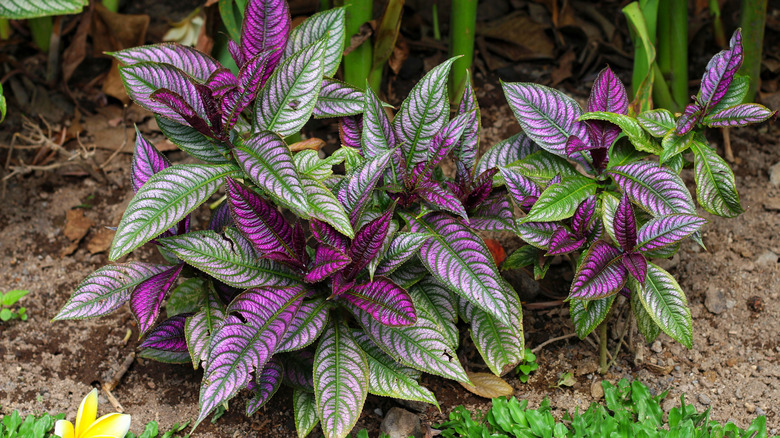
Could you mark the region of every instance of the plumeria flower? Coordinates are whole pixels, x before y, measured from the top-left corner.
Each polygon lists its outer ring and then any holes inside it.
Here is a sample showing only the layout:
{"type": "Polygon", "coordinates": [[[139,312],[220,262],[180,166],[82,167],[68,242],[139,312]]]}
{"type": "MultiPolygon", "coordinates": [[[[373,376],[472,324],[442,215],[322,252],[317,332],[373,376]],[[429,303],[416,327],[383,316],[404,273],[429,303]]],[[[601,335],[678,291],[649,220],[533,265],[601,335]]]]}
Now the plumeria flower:
{"type": "Polygon", "coordinates": [[[124,438],[130,428],[131,416],[126,414],[113,413],[97,418],[97,414],[98,394],[97,389],[93,389],[83,400],[80,405],[77,414],[75,425],[67,420],[58,420],[55,425],[54,434],[62,438],[124,438]]]}

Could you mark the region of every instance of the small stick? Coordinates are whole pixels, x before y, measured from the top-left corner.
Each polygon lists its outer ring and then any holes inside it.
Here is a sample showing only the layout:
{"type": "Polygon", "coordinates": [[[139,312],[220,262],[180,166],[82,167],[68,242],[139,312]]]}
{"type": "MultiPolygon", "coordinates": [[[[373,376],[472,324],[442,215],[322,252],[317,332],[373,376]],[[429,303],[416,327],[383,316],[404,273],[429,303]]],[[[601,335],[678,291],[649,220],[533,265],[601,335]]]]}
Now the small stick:
{"type": "Polygon", "coordinates": [[[112,405],[116,412],[120,413],[124,413],[124,409],[123,408],[119,402],[112,393],[112,392],[105,387],[102,388],[107,398],[112,405]]]}
{"type": "Polygon", "coordinates": [[[564,335],[557,337],[549,339],[540,344],[530,351],[535,354],[541,350],[541,349],[550,344],[557,341],[567,339],[576,336],[576,333],[569,333],[571,334],[564,335]]]}
{"type": "Polygon", "coordinates": [[[135,352],[130,352],[118,370],[113,377],[107,384],[103,385],[103,388],[109,391],[115,389],[118,385],[121,379],[127,372],[134,361],[135,357],[135,352]]]}
{"type": "Polygon", "coordinates": [[[722,133],[724,144],[724,151],[725,157],[728,162],[733,163],[734,161],[734,157],[733,152],[731,147],[730,136],[730,132],[728,127],[722,128],[722,133]]]}

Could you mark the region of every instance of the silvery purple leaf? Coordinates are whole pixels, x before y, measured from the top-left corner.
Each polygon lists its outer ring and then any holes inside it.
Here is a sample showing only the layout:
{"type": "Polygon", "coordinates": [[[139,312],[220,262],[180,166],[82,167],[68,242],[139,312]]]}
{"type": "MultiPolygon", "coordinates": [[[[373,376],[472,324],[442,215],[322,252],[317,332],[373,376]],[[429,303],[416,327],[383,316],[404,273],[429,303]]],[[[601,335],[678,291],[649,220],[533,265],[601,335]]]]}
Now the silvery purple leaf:
{"type": "Polygon", "coordinates": [[[193,157],[210,163],[219,164],[227,163],[228,161],[225,157],[229,151],[225,146],[216,142],[188,125],[182,124],[159,115],[155,115],[155,119],[160,129],[167,138],[181,149],[193,157]]]}
{"type": "MultiPolygon", "coordinates": [[[[294,308],[296,313],[302,301],[308,292],[302,285],[295,285],[286,287],[272,286],[264,286],[253,288],[241,293],[233,299],[227,307],[225,313],[229,315],[238,315],[241,322],[258,328],[274,317],[274,306],[270,303],[290,301],[291,308],[294,308]]],[[[280,338],[284,336],[284,331],[279,333],[280,338]]],[[[290,316],[290,321],[294,318],[294,314],[290,316]]]]}
{"type": "Polygon", "coordinates": [[[693,129],[699,122],[703,114],[704,109],[697,103],[693,103],[687,105],[679,119],[677,119],[675,133],[679,136],[684,135],[693,129]]]}
{"type": "Polygon", "coordinates": [[[146,62],[163,63],[172,65],[192,77],[202,82],[206,82],[215,71],[221,68],[219,62],[204,53],[187,46],[176,43],[163,43],[136,47],[109,53],[115,58],[126,65],[131,65],[146,62]]]}
{"type": "Polygon", "coordinates": [[[358,149],[361,147],[361,135],[363,119],[361,115],[357,115],[355,116],[347,116],[339,118],[339,136],[342,147],[346,147],[358,149]]]}
{"type": "MultiPolygon", "coordinates": [[[[310,117],[321,88],[324,64],[324,53],[327,41],[320,40],[308,46],[282,62],[274,72],[260,92],[255,104],[255,117],[253,125],[253,132],[266,131],[271,131],[283,136],[288,136],[299,131],[310,117]]],[[[269,58],[268,65],[270,66],[273,60],[269,58]]]]}
{"type": "Polygon", "coordinates": [[[261,52],[247,61],[241,68],[238,75],[239,87],[235,92],[230,94],[230,98],[224,98],[221,103],[222,121],[225,131],[229,131],[237,122],[243,110],[248,107],[255,98],[259,89],[264,85],[264,77],[268,63],[274,52],[261,52]]]}
{"type": "Polygon", "coordinates": [[[580,152],[595,149],[601,147],[601,144],[596,143],[586,144],[576,136],[572,135],[567,140],[565,147],[565,151],[568,156],[574,155],[580,152]]]}
{"type": "Polygon", "coordinates": [[[542,148],[558,156],[566,157],[565,145],[569,137],[574,135],[586,143],[591,142],[585,123],[577,121],[582,114],[582,110],[575,100],[559,91],[545,86],[529,83],[502,83],[506,98],[515,116],[526,135],[542,148]]]}
{"type": "Polygon", "coordinates": [[[198,99],[199,94],[194,84],[186,73],[169,64],[159,64],[146,62],[120,67],[120,73],[129,97],[139,105],[152,112],[169,118],[183,124],[188,123],[185,119],[166,105],[153,99],[151,93],[164,88],[187,99],[187,103],[193,110],[196,115],[204,120],[208,119],[203,103],[198,99]]]}
{"type": "Polygon", "coordinates": [[[391,273],[414,255],[430,236],[429,234],[423,233],[402,232],[397,234],[392,240],[383,258],[379,263],[375,273],[381,275],[385,275],[391,273]]]}
{"type": "Polygon", "coordinates": [[[613,226],[617,242],[624,251],[632,251],[637,242],[637,228],[635,215],[628,196],[624,194],[619,203],[615,213],[613,226]]]}
{"type": "Polygon", "coordinates": [[[772,117],[775,117],[777,112],[769,109],[762,105],[753,103],[754,104],[740,104],[706,116],[702,122],[709,127],[739,127],[762,122],[772,117]]]}
{"type": "Polygon", "coordinates": [[[309,271],[304,278],[305,282],[315,283],[323,280],[335,273],[343,269],[352,263],[352,259],[346,254],[340,250],[328,245],[321,243],[316,250],[314,261],[309,271]]]}
{"type": "Polygon", "coordinates": [[[653,263],[648,263],[648,270],[645,285],[632,285],[633,290],[632,297],[636,294],[647,313],[660,328],[671,337],[690,349],[692,345],[692,319],[686,296],[673,276],[653,263]]]}
{"type": "Polygon", "coordinates": [[[206,301],[206,303],[201,310],[190,317],[188,317],[185,323],[185,336],[190,356],[194,369],[197,369],[199,365],[207,359],[208,355],[211,334],[222,324],[225,318],[224,307],[218,297],[217,293],[213,284],[209,284],[206,301]]]}
{"type": "Polygon", "coordinates": [[[536,184],[530,179],[523,175],[523,174],[519,168],[509,167],[505,167],[501,166],[499,169],[509,193],[518,205],[524,205],[527,199],[531,197],[538,199],[542,192],[536,184]]]}
{"type": "Polygon", "coordinates": [[[471,113],[459,115],[453,119],[438,132],[434,136],[429,145],[428,158],[428,163],[427,167],[431,169],[441,162],[451,152],[463,135],[467,123],[471,113]]]}
{"type": "Polygon", "coordinates": [[[298,215],[304,218],[309,217],[326,222],[333,226],[338,232],[348,237],[354,237],[354,231],[347,215],[338,199],[334,195],[326,186],[316,179],[304,174],[300,175],[301,183],[308,198],[309,204],[309,209],[298,215]]]}
{"type": "MultiPolygon", "coordinates": [[[[694,167],[694,175],[697,188],[697,200],[704,209],[711,213],[726,217],[734,217],[742,213],[745,209],[740,205],[739,196],[736,187],[735,177],[730,167],[709,145],[697,142],[693,142],[691,146],[695,158],[694,167]]],[[[684,212],[693,214],[695,212],[684,212]]]]}
{"type": "Polygon", "coordinates": [[[262,254],[280,252],[286,254],[290,262],[300,262],[292,248],[293,240],[293,230],[276,206],[266,201],[249,189],[241,185],[231,178],[226,178],[226,194],[231,213],[237,228],[255,247],[262,254]]]}
{"type": "MultiPolygon", "coordinates": [[[[479,141],[481,126],[480,120],[481,116],[476,96],[470,81],[467,77],[465,81],[464,93],[458,109],[458,115],[468,114],[468,118],[464,122],[465,128],[462,135],[453,150],[453,153],[459,162],[463,164],[463,169],[470,171],[474,169],[477,161],[477,152],[479,148],[479,141]]],[[[466,177],[463,173],[460,177],[466,177]]]]}
{"type": "MultiPolygon", "coordinates": [[[[160,88],[151,93],[150,97],[152,101],[165,105],[169,111],[173,111],[186,121],[186,124],[205,136],[213,136],[217,130],[213,130],[202,116],[195,113],[195,109],[180,95],[172,91],[165,88],[160,88]]],[[[163,111],[162,115],[166,115],[163,111]]]]}
{"type": "Polygon", "coordinates": [[[597,200],[597,196],[593,195],[585,199],[578,207],[572,219],[571,225],[574,233],[578,235],[585,235],[588,230],[592,228],[594,216],[596,212],[597,200]]]}
{"type": "Polygon", "coordinates": [[[642,334],[648,344],[653,342],[661,332],[660,328],[646,310],[639,296],[643,286],[631,281],[629,283],[631,291],[630,300],[631,308],[635,318],[637,325],[638,332],[642,334]]]}
{"type": "Polygon", "coordinates": [[[459,216],[468,221],[468,216],[462,203],[457,197],[434,181],[424,181],[419,183],[415,192],[419,197],[430,205],[434,210],[443,210],[459,216]]]}
{"type": "Polygon", "coordinates": [[[642,254],[636,253],[624,253],[622,259],[622,264],[628,271],[631,276],[642,284],[644,284],[647,273],[647,259],[642,254]]]}
{"type": "Polygon", "coordinates": [[[239,170],[231,165],[217,165],[186,164],[172,166],[153,175],[141,188],[126,209],[115,234],[109,256],[110,261],[121,257],[171,228],[209,198],[220,186],[224,177],[236,174],[239,170]]]}
{"type": "Polygon", "coordinates": [[[256,379],[250,379],[247,388],[254,393],[251,399],[247,400],[246,411],[246,415],[250,416],[266,404],[276,392],[281,385],[284,373],[284,369],[281,361],[274,355],[266,364],[256,379]]]}
{"type": "Polygon", "coordinates": [[[317,409],[315,397],[313,391],[311,392],[297,388],[295,388],[293,394],[293,400],[295,427],[299,437],[306,437],[314,428],[319,422],[319,418],[317,415],[317,409]]]}
{"type": "Polygon", "coordinates": [[[574,299],[570,300],[570,314],[575,327],[575,332],[580,339],[584,339],[589,334],[605,319],[612,305],[616,295],[612,295],[603,299],[589,300],[574,299]]]}
{"type": "Polygon", "coordinates": [[[342,438],[347,436],[359,418],[367,395],[369,379],[368,374],[368,362],[365,354],[354,340],[348,327],[339,321],[332,321],[322,336],[314,357],[314,388],[318,415],[326,438],[342,438]]]}
{"type": "Polygon", "coordinates": [[[451,58],[432,69],[416,84],[402,104],[392,123],[397,143],[400,144],[405,157],[405,167],[427,161],[429,145],[435,135],[444,127],[448,119],[448,103],[446,83],[450,69],[455,58],[451,58]]]}
{"type": "Polygon", "coordinates": [[[567,176],[559,182],[555,183],[551,180],[550,184],[542,193],[534,204],[532,208],[523,220],[533,222],[551,222],[566,219],[573,216],[581,202],[594,194],[598,185],[596,181],[590,178],[583,176],[567,176]]]}
{"type": "Polygon", "coordinates": [[[701,228],[707,221],[701,217],[684,214],[673,214],[654,218],[645,223],[640,229],[637,234],[637,241],[636,250],[639,252],[647,252],[654,251],[677,244],[701,228]]]}
{"type": "MultiPolygon", "coordinates": [[[[602,111],[620,114],[628,114],[629,101],[625,87],[617,76],[612,71],[609,67],[605,67],[598,75],[594,82],[588,102],[587,107],[588,112],[602,111]]],[[[616,126],[610,123],[599,121],[594,121],[589,124],[589,129],[593,143],[606,148],[611,146],[620,134],[620,129],[616,126]]]]}
{"type": "Polygon", "coordinates": [[[695,214],[695,208],[692,198],[680,176],[671,170],[648,161],[641,161],[611,168],[605,173],[611,176],[620,189],[636,204],[644,210],[654,216],[658,216],[678,213],[695,214]]]}
{"type": "Polygon", "coordinates": [[[353,336],[360,347],[366,354],[369,366],[369,383],[368,392],[372,394],[400,399],[426,402],[438,406],[435,396],[427,389],[419,385],[417,381],[421,373],[415,369],[401,365],[383,351],[361,330],[356,329],[352,331],[353,336]]]}
{"type": "Polygon", "coordinates": [[[316,219],[312,219],[309,223],[311,231],[315,240],[321,244],[329,245],[346,254],[349,244],[349,240],[329,224],[325,222],[316,219]]]}
{"type": "Polygon", "coordinates": [[[715,55],[708,63],[701,81],[699,101],[703,107],[705,114],[712,107],[718,104],[725,95],[735,75],[741,66],[743,57],[741,30],[737,29],[732,36],[730,42],[730,48],[722,51],[715,55]]]}
{"type": "Polygon", "coordinates": [[[529,137],[522,133],[518,133],[513,136],[494,145],[483,154],[474,170],[474,174],[480,174],[489,169],[496,167],[506,166],[542,149],[532,141],[529,137]]]}
{"type": "Polygon", "coordinates": [[[338,199],[349,214],[351,226],[356,226],[367,203],[372,197],[374,188],[382,176],[385,169],[390,162],[394,150],[383,151],[383,152],[367,161],[352,172],[347,177],[346,183],[344,183],[338,193],[338,199]]]}
{"type": "Polygon", "coordinates": [[[225,227],[233,225],[233,220],[230,214],[229,202],[223,202],[213,211],[209,222],[208,229],[219,233],[222,232],[225,227]]]}
{"type": "Polygon", "coordinates": [[[713,114],[721,111],[725,109],[742,103],[747,95],[750,85],[750,77],[736,74],[733,79],[726,93],[717,105],[713,105],[707,109],[708,114],[713,114]]]}
{"type": "Polygon", "coordinates": [[[510,324],[509,317],[504,310],[506,306],[506,296],[499,280],[500,276],[490,253],[483,240],[459,221],[441,213],[432,213],[421,219],[416,219],[409,216],[405,217],[413,232],[424,232],[433,235],[420,249],[420,258],[425,266],[438,281],[493,316],[500,321],[510,324]]]}
{"type": "Polygon", "coordinates": [[[489,231],[515,231],[514,211],[504,191],[495,192],[478,206],[469,211],[469,226],[474,229],[489,231]]]}
{"type": "Polygon", "coordinates": [[[280,353],[290,351],[303,349],[315,341],[320,335],[324,329],[328,320],[328,316],[331,306],[330,302],[322,298],[315,298],[315,299],[303,302],[287,330],[282,341],[276,349],[276,353],[280,353]]]}
{"type": "Polygon", "coordinates": [[[230,235],[232,229],[227,228],[226,233],[230,240],[219,235],[212,231],[198,231],[157,240],[159,244],[171,251],[188,264],[231,286],[239,288],[247,288],[261,286],[287,286],[298,282],[298,276],[288,271],[277,264],[267,260],[259,259],[251,248],[247,249],[237,243],[239,238],[244,239],[236,230],[230,235]]]}
{"type": "Polygon", "coordinates": [[[669,110],[663,109],[657,109],[643,112],[637,116],[637,120],[646,131],[655,137],[662,137],[672,130],[676,127],[674,116],[669,110]]]}
{"type": "Polygon", "coordinates": [[[361,141],[363,154],[367,158],[372,158],[380,154],[386,150],[392,149],[396,144],[395,134],[385,111],[383,103],[379,100],[370,87],[368,87],[365,92],[364,96],[363,113],[363,125],[361,141]]]}
{"type": "Polygon", "coordinates": [[[154,327],[148,334],[143,342],[137,347],[141,350],[138,356],[155,360],[166,363],[185,363],[189,362],[189,355],[187,351],[187,344],[185,340],[184,329],[185,319],[189,316],[186,314],[182,314],[171,317],[154,327]]]}
{"type": "Polygon", "coordinates": [[[269,60],[266,68],[268,72],[265,76],[267,78],[276,67],[286,47],[291,27],[289,8],[285,0],[248,0],[244,12],[244,20],[242,26],[240,45],[241,61],[239,68],[247,60],[264,51],[274,50],[274,54],[269,60]]]}
{"type": "Polygon", "coordinates": [[[528,244],[540,249],[548,250],[552,236],[561,224],[557,222],[518,222],[516,225],[516,229],[519,237],[528,244]]]}
{"type": "Polygon", "coordinates": [[[212,73],[204,84],[213,92],[214,98],[221,99],[230,92],[235,90],[239,87],[238,78],[234,75],[232,71],[226,68],[220,68],[212,73]]]}
{"type": "Polygon", "coordinates": [[[559,226],[557,230],[552,235],[549,244],[549,249],[545,255],[546,256],[551,256],[565,254],[575,251],[584,245],[586,238],[579,238],[575,235],[571,233],[563,226],[559,226]]]}
{"type": "Polygon", "coordinates": [[[409,293],[393,282],[385,277],[380,276],[367,283],[354,286],[350,291],[340,295],[341,298],[362,309],[382,324],[390,326],[406,326],[414,324],[417,319],[416,311],[409,293]]]}
{"type": "Polygon", "coordinates": [[[426,273],[425,277],[408,289],[418,314],[422,315],[437,326],[446,344],[455,351],[459,348],[459,332],[456,324],[458,320],[457,302],[460,298],[426,273]]]}
{"type": "Polygon", "coordinates": [[[348,84],[335,79],[326,77],[323,80],[317,101],[313,110],[313,116],[316,118],[339,117],[357,115],[363,112],[364,100],[365,100],[363,91],[348,84]]]}
{"type": "MultiPolygon", "coordinates": [[[[478,206],[484,202],[489,197],[493,191],[493,185],[494,177],[500,170],[496,168],[487,170],[476,177],[472,184],[473,190],[467,195],[465,200],[463,202],[466,209],[478,206]]],[[[452,187],[449,184],[448,187],[452,187]]],[[[456,196],[460,196],[457,193],[456,196]]]]}
{"type": "MultiPolygon", "coordinates": [[[[238,42],[234,41],[233,39],[229,39],[227,43],[227,47],[230,54],[236,65],[240,67],[244,64],[245,60],[241,50],[242,50],[238,42]]],[[[230,3],[225,2],[223,4],[227,5],[230,3]]],[[[240,34],[239,37],[240,40],[240,34]]]]}
{"type": "Polygon", "coordinates": [[[170,161],[154,147],[154,145],[145,138],[136,127],[136,144],[131,164],[131,169],[130,173],[133,189],[136,193],[152,175],[170,166],[170,161]]]}
{"type": "Polygon", "coordinates": [[[297,390],[299,389],[308,392],[314,392],[314,383],[312,374],[313,368],[313,361],[314,357],[312,352],[308,350],[298,350],[281,355],[282,359],[285,364],[284,384],[290,386],[297,390]]]}
{"type": "Polygon", "coordinates": [[[115,310],[130,298],[130,290],[147,280],[168,270],[170,266],[152,264],[140,262],[129,262],[112,265],[108,265],[98,269],[84,279],[75,290],[70,298],[53,320],[76,319],[103,316],[115,310]]]}
{"type": "MultiPolygon", "coordinates": [[[[381,261],[385,258],[393,240],[396,236],[399,226],[398,222],[391,219],[390,222],[388,231],[380,249],[375,257],[371,261],[368,266],[369,279],[373,279],[376,270],[381,261]]],[[[371,217],[376,217],[381,213],[377,212],[371,212],[371,217]]],[[[366,223],[369,219],[370,221],[368,213],[363,218],[366,223]]]]}
{"type": "Polygon", "coordinates": [[[153,325],[159,314],[160,308],[166,296],[176,280],[184,264],[179,264],[149,278],[134,288],[130,295],[130,307],[138,323],[140,335],[143,336],[153,325]]]}
{"type": "Polygon", "coordinates": [[[569,298],[578,298],[588,300],[603,298],[614,294],[621,290],[627,279],[628,273],[622,262],[622,252],[616,248],[603,241],[596,241],[589,249],[579,267],[572,282],[569,298]]]}
{"type": "Polygon", "coordinates": [[[394,212],[394,206],[392,206],[380,216],[361,227],[355,234],[347,253],[352,263],[344,272],[345,278],[352,279],[376,257],[384,242],[389,230],[390,222],[394,212]]]}
{"type": "Polygon", "coordinates": [[[324,56],[324,75],[328,77],[333,76],[338,69],[344,49],[346,32],[345,25],[345,7],[330,9],[313,14],[294,28],[290,34],[288,42],[283,55],[283,59],[287,59],[294,54],[305,49],[309,45],[319,40],[327,38],[324,56]]]}

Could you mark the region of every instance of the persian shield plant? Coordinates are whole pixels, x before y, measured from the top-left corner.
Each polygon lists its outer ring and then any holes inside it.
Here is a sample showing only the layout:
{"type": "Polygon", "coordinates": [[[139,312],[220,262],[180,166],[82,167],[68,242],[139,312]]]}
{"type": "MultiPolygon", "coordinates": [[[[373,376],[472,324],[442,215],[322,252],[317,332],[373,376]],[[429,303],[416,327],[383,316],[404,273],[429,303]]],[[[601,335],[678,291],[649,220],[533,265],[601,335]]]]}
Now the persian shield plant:
{"type": "Polygon", "coordinates": [[[686,297],[675,278],[652,260],[673,256],[688,236],[703,246],[700,229],[707,221],[697,215],[693,198],[679,174],[692,155],[698,205],[713,214],[732,218],[742,212],[732,170],[707,142],[704,127],[742,126],[762,122],[776,113],[758,104],[740,104],[747,90],[747,79],[736,75],[742,59],[740,31],[735,31],[729,48],[712,57],[702,78],[700,92],[682,114],[676,115],[662,108],[631,115],[625,87],[608,67],[597,76],[585,112],[573,99],[558,91],[532,83],[503,83],[506,96],[524,132],[487,151],[482,168],[498,166],[502,182],[516,206],[527,214],[515,222],[515,232],[528,244],[509,256],[505,267],[533,266],[537,278],[544,276],[552,256],[566,256],[576,269],[568,298],[577,335],[583,339],[606,318],[618,292],[628,297],[640,331],[651,342],[662,331],[685,346],[692,348],[692,320],[686,297]]]}
{"type": "Polygon", "coordinates": [[[520,300],[502,276],[476,229],[514,228],[506,190],[493,187],[494,167],[476,171],[476,153],[480,133],[479,112],[473,90],[467,86],[457,115],[450,120],[446,82],[453,59],[431,70],[414,88],[391,119],[369,87],[365,92],[333,79],[344,47],[344,8],[315,14],[292,30],[287,4],[278,0],[248,1],[240,39],[228,46],[240,70],[235,74],[207,55],[173,43],[116,51],[126,89],[135,102],[153,112],[164,135],[200,162],[173,165],[138,132],[130,179],[136,192],[118,226],[108,258],[115,262],[148,243],[156,247],[167,262],[160,264],[129,260],[101,267],[81,283],[55,319],[77,319],[107,315],[127,301],[144,339],[140,346],[142,357],[203,367],[198,423],[245,388],[251,394],[245,410],[249,416],[266,403],[282,384],[292,386],[296,428],[303,437],[319,422],[327,437],[345,437],[356,422],[368,393],[437,404],[433,394],[417,382],[422,371],[468,383],[468,376],[457,358],[459,317],[470,323],[471,337],[491,370],[501,376],[524,359],[520,300]],[[338,118],[342,147],[329,156],[288,145],[284,138],[299,131],[311,116],[338,118]],[[225,194],[207,224],[199,227],[192,213],[222,190],[225,194]],[[458,174],[447,179],[438,167],[444,156],[454,155],[458,174]],[[343,163],[344,174],[333,171],[343,163]]]}

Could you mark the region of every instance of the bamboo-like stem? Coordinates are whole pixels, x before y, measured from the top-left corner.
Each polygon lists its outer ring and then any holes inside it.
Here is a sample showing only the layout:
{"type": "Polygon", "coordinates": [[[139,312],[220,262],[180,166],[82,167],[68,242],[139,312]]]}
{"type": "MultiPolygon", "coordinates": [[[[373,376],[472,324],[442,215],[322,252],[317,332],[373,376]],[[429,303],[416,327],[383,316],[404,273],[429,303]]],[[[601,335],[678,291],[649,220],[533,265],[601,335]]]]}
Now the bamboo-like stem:
{"type": "Polygon", "coordinates": [[[6,40],[10,38],[11,32],[10,24],[8,19],[6,18],[0,18],[0,40],[6,40]]]}
{"type": "Polygon", "coordinates": [[[320,0],[319,5],[319,9],[320,11],[324,11],[329,9],[331,8],[331,4],[329,0],[320,0]]]}
{"type": "Polygon", "coordinates": [[[114,13],[118,12],[119,6],[119,0],[102,0],[102,4],[105,8],[114,13]]]}
{"type": "Polygon", "coordinates": [[[383,73],[388,61],[393,53],[400,30],[401,18],[403,14],[404,0],[388,0],[374,35],[374,41],[371,70],[368,76],[368,81],[369,85],[375,93],[378,93],[381,86],[383,73]]]}
{"type": "Polygon", "coordinates": [[[599,350],[600,354],[599,359],[599,374],[606,374],[609,368],[607,360],[607,324],[608,318],[604,318],[606,319],[600,324],[599,329],[599,350]]]}
{"type": "Polygon", "coordinates": [[[654,107],[671,109],[675,108],[675,102],[668,85],[657,63],[654,63],[652,67],[654,72],[653,97],[654,102],[654,107]]]}
{"type": "Polygon", "coordinates": [[[441,39],[440,29],[439,26],[438,7],[435,1],[432,6],[433,36],[437,41],[441,39]]]}
{"type": "MultiPolygon", "coordinates": [[[[658,102],[660,106],[665,107],[673,111],[679,111],[689,99],[688,80],[688,44],[687,40],[688,30],[688,3],[683,1],[669,0],[661,0],[659,4],[659,11],[657,33],[657,54],[656,61],[664,78],[668,80],[670,94],[672,98],[672,102],[664,103],[658,102]]],[[[656,95],[657,87],[654,91],[654,99],[659,100],[660,95],[656,95]]]]}
{"type": "Polygon", "coordinates": [[[28,19],[28,25],[31,32],[33,41],[40,50],[44,52],[48,52],[50,45],[50,40],[53,27],[52,16],[45,16],[43,17],[28,19]]]}
{"type": "MultiPolygon", "coordinates": [[[[345,81],[350,84],[360,89],[364,88],[372,66],[372,45],[368,42],[364,42],[344,57],[343,68],[345,81]]],[[[361,25],[369,21],[373,18],[373,0],[351,0],[351,6],[347,8],[346,15],[346,43],[348,47],[352,35],[359,33],[361,25]]]]}
{"type": "Polygon", "coordinates": [[[461,101],[467,77],[467,72],[472,66],[474,50],[477,4],[478,0],[453,0],[451,8],[450,29],[450,56],[462,56],[453,65],[449,80],[450,103],[457,104],[461,101]]]}
{"type": "Polygon", "coordinates": [[[709,8],[713,21],[713,27],[714,37],[716,42],[718,46],[722,48],[726,48],[727,42],[721,14],[720,6],[718,0],[709,0],[709,8]]]}
{"type": "Polygon", "coordinates": [[[754,101],[756,93],[760,85],[760,68],[762,53],[762,48],[766,18],[767,0],[743,0],[742,5],[741,17],[742,37],[742,44],[744,52],[744,58],[740,73],[746,75],[750,78],[749,88],[744,100],[745,103],[754,101]]]}

